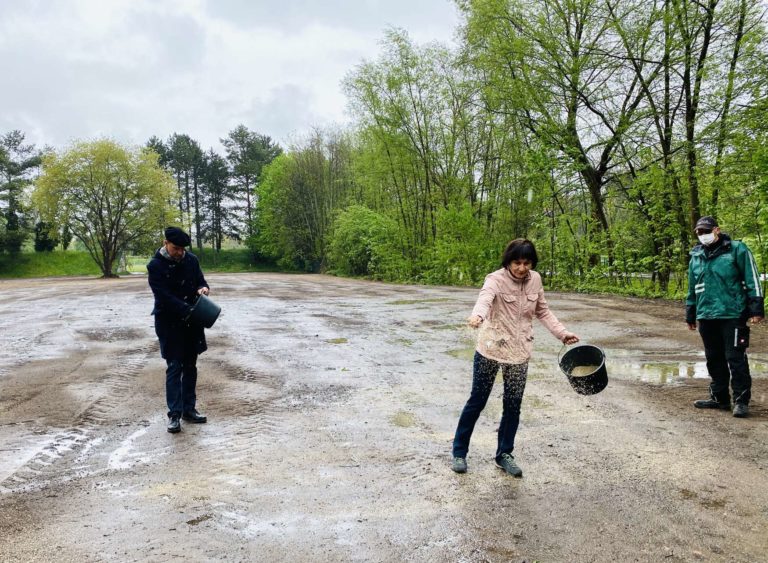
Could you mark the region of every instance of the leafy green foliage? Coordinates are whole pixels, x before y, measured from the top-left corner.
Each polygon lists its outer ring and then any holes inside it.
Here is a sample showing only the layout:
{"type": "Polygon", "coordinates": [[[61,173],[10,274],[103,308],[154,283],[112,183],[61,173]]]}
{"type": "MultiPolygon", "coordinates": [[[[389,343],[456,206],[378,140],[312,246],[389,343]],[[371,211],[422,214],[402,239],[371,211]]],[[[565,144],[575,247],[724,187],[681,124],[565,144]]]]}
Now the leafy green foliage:
{"type": "Polygon", "coordinates": [[[25,135],[17,129],[0,137],[0,200],[4,207],[0,221],[0,250],[15,253],[20,251],[24,242],[29,236],[33,222],[26,196],[26,190],[32,181],[32,173],[40,164],[40,154],[33,145],[24,144],[25,135]]]}
{"type": "Polygon", "coordinates": [[[53,238],[50,236],[51,226],[43,222],[38,222],[35,226],[35,231],[34,250],[37,252],[49,252],[55,249],[59,242],[57,238],[53,238]]]}
{"type": "Polygon", "coordinates": [[[33,198],[42,220],[50,225],[53,233],[67,225],[75,237],[82,243],[101,270],[104,277],[113,277],[118,256],[129,250],[147,249],[156,242],[164,226],[169,223],[172,180],[166,172],[159,167],[157,154],[149,150],[129,149],[109,139],[89,142],[78,142],[62,154],[50,153],[44,157],[42,174],[37,182],[33,198]]]}
{"type": "Polygon", "coordinates": [[[355,276],[367,276],[376,279],[385,279],[392,280],[403,279],[407,268],[401,248],[397,243],[399,236],[396,222],[363,206],[352,205],[340,213],[333,225],[328,254],[328,266],[331,271],[344,275],[355,276]]]}

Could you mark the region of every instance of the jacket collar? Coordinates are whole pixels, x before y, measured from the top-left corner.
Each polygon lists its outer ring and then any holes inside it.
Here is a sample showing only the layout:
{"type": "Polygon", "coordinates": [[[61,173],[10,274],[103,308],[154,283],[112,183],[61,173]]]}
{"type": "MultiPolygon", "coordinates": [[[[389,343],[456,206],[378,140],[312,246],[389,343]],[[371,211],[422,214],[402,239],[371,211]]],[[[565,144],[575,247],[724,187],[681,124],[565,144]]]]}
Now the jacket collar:
{"type": "Polygon", "coordinates": [[[181,258],[182,259],[177,260],[173,259],[168,252],[164,246],[161,246],[156,253],[156,257],[164,259],[174,264],[178,264],[182,262],[186,258],[187,252],[185,251],[181,258]]]}
{"type": "Polygon", "coordinates": [[[704,256],[708,258],[711,258],[730,251],[732,244],[732,240],[730,236],[721,232],[719,244],[711,250],[699,243],[690,251],[690,256],[704,256]]]}
{"type": "Polygon", "coordinates": [[[528,282],[531,278],[531,273],[530,269],[525,278],[519,279],[513,276],[507,268],[503,268],[505,277],[513,282],[518,284],[528,282]]]}

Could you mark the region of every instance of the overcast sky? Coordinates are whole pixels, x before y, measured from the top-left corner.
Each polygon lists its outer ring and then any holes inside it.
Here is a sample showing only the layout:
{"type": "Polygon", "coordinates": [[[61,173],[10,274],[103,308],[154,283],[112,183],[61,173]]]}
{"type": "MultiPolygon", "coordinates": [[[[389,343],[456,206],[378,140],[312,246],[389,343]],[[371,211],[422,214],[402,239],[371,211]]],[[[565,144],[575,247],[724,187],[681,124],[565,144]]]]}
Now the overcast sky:
{"type": "Polygon", "coordinates": [[[0,0],[0,74],[4,81],[0,93],[0,134],[19,128],[31,143],[62,148],[73,140],[107,136],[130,144],[144,144],[152,134],[165,139],[173,132],[189,134],[207,148],[221,149],[218,140],[240,123],[283,143],[317,125],[342,124],[347,120],[340,81],[363,60],[376,58],[387,26],[403,27],[417,43],[452,41],[459,18],[452,0],[0,0]]]}

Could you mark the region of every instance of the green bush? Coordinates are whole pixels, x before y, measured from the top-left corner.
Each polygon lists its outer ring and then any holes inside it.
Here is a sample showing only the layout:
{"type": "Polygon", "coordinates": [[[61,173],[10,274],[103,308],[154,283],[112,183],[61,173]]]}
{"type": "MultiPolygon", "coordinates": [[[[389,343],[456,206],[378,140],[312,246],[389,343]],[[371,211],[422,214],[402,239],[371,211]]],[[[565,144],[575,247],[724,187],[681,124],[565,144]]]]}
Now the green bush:
{"type": "Polygon", "coordinates": [[[424,271],[424,281],[431,283],[455,285],[476,285],[482,282],[486,275],[500,267],[500,257],[507,240],[500,241],[488,236],[487,232],[475,217],[469,204],[440,210],[437,216],[437,228],[438,234],[433,247],[427,256],[424,271]]]}
{"type": "Polygon", "coordinates": [[[402,279],[407,268],[402,252],[397,243],[399,238],[397,222],[364,206],[354,205],[341,212],[333,224],[328,249],[328,266],[330,271],[343,275],[354,276],[365,276],[393,281],[402,279]]]}

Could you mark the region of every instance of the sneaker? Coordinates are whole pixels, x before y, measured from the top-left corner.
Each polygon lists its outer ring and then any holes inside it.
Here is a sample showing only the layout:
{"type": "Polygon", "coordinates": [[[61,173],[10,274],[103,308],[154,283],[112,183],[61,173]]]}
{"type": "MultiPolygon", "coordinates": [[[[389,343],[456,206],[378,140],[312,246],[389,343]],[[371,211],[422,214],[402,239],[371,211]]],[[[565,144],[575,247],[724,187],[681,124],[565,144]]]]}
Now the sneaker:
{"type": "Polygon", "coordinates": [[[180,421],[178,416],[172,416],[169,418],[169,422],[167,426],[167,432],[172,433],[177,433],[181,431],[180,421]]]}
{"type": "Polygon", "coordinates": [[[500,456],[501,457],[496,459],[496,465],[507,473],[515,477],[522,477],[523,472],[521,468],[515,463],[514,458],[511,454],[505,453],[500,456]]]}
{"type": "Polygon", "coordinates": [[[694,407],[701,409],[713,409],[730,410],[730,406],[729,402],[721,402],[711,398],[710,399],[698,400],[694,402],[694,407]]]}
{"type": "Polygon", "coordinates": [[[452,464],[452,470],[457,473],[467,473],[467,466],[466,459],[461,457],[454,457],[452,464]]]}
{"type": "Polygon", "coordinates": [[[733,410],[733,417],[743,418],[748,416],[748,405],[743,403],[735,403],[733,410]]]}

